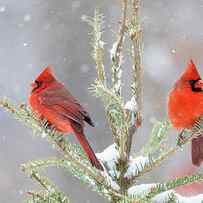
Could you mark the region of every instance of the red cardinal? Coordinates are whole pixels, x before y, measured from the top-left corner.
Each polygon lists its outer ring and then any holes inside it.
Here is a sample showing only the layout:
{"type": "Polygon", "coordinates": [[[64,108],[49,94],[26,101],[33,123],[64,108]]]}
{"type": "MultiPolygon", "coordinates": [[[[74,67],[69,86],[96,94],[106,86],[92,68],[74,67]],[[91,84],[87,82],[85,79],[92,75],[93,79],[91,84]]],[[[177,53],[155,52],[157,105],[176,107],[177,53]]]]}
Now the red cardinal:
{"type": "MultiPolygon", "coordinates": [[[[186,128],[191,129],[200,116],[203,116],[203,82],[200,77],[200,75],[197,70],[195,65],[191,59],[189,63],[184,72],[176,83],[169,95],[168,106],[168,114],[173,126],[180,130],[186,128]]],[[[200,166],[203,159],[203,136],[199,136],[199,137],[192,139],[192,163],[197,166],[200,166]]]]}
{"type": "Polygon", "coordinates": [[[52,125],[60,132],[65,133],[74,133],[76,136],[87,155],[92,165],[98,169],[103,170],[103,168],[101,164],[98,160],[88,142],[83,131],[84,125],[84,120],[93,127],[94,125],[89,115],[76,99],[72,96],[70,92],[65,88],[63,84],[57,81],[52,72],[51,67],[48,66],[37,78],[32,85],[32,91],[29,100],[32,109],[40,118],[45,119],[52,125]]]}

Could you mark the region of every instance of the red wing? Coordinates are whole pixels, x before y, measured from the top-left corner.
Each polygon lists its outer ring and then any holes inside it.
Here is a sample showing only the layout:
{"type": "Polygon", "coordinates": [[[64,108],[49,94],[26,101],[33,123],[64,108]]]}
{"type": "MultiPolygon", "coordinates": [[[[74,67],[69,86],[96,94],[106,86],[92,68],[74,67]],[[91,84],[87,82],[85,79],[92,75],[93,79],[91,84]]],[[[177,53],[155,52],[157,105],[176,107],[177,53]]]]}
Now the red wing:
{"type": "Polygon", "coordinates": [[[41,93],[40,96],[40,101],[42,105],[49,106],[49,108],[55,111],[61,116],[64,118],[67,118],[76,122],[81,125],[83,125],[83,120],[87,120],[88,117],[89,119],[89,115],[88,114],[75,98],[70,94],[70,92],[61,85],[57,85],[57,86],[49,88],[48,88],[41,93]]]}

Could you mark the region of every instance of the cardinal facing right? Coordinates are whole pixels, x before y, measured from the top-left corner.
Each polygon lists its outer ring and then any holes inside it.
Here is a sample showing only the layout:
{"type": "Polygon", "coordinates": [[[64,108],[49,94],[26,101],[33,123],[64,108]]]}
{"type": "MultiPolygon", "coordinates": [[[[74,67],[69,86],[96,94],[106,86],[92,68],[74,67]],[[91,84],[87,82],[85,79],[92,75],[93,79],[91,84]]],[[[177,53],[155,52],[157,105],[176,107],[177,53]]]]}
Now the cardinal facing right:
{"type": "MultiPolygon", "coordinates": [[[[203,83],[195,65],[191,59],[186,69],[181,76],[176,82],[172,90],[169,95],[168,106],[168,115],[172,123],[173,127],[179,130],[186,128],[191,129],[195,123],[203,114],[203,83]]],[[[192,139],[192,163],[197,166],[200,166],[203,160],[203,135],[192,139]]]]}

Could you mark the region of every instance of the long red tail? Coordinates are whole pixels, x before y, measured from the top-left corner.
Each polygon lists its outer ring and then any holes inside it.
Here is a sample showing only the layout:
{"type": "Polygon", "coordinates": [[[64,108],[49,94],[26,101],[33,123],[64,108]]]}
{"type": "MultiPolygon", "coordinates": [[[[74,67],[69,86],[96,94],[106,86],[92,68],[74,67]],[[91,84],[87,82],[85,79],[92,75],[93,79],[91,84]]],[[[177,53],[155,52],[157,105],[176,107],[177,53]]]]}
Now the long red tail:
{"type": "Polygon", "coordinates": [[[96,167],[98,169],[103,171],[104,170],[103,167],[97,158],[94,152],[88,142],[84,134],[80,133],[76,133],[76,135],[81,145],[86,153],[88,157],[90,162],[91,162],[92,166],[96,167]]]}
{"type": "Polygon", "coordinates": [[[199,136],[199,137],[192,139],[192,163],[197,166],[200,166],[203,161],[203,136],[199,136]]]}

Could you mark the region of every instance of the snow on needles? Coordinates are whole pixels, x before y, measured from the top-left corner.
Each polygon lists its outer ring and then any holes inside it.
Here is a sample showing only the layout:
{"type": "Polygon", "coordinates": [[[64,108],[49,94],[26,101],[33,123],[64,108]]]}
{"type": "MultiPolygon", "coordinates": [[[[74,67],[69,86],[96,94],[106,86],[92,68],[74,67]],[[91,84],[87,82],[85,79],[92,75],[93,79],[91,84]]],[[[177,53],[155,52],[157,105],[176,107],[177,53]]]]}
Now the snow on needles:
{"type": "MultiPolygon", "coordinates": [[[[114,181],[120,175],[118,171],[116,169],[116,162],[117,164],[119,158],[119,154],[116,148],[116,144],[113,144],[108,147],[102,152],[101,153],[97,153],[96,155],[102,162],[105,166],[107,168],[108,172],[104,172],[104,174],[108,182],[111,186],[113,188],[118,191],[120,189],[118,184],[114,181]]],[[[202,194],[195,196],[189,197],[185,197],[180,195],[173,190],[168,190],[170,191],[163,192],[159,194],[152,198],[153,202],[156,203],[163,203],[168,201],[172,194],[173,194],[176,199],[176,202],[181,203],[202,203],[203,201],[203,194],[202,194]]],[[[129,166],[125,175],[126,178],[131,178],[131,177],[136,175],[138,172],[143,170],[144,166],[149,163],[149,157],[139,156],[135,158],[130,157],[129,166]]],[[[155,186],[159,183],[152,183],[148,184],[143,184],[132,186],[132,187],[128,189],[128,194],[134,196],[143,197],[150,192],[152,188],[157,187],[155,186]]]]}
{"type": "MultiPolygon", "coordinates": [[[[120,173],[116,168],[116,163],[118,163],[119,155],[119,153],[116,148],[116,144],[114,143],[108,147],[102,152],[101,153],[97,153],[96,156],[100,159],[107,169],[108,170],[108,174],[115,180],[115,179],[119,178],[120,173]]],[[[133,160],[130,156],[130,162],[129,166],[125,175],[126,178],[130,178],[131,176],[135,176],[138,172],[143,170],[143,168],[149,161],[148,157],[140,156],[134,159],[133,160]]]]}
{"type": "Polygon", "coordinates": [[[96,155],[103,163],[107,168],[109,172],[112,177],[118,177],[118,175],[119,175],[117,170],[116,169],[116,163],[118,162],[119,154],[116,148],[116,144],[115,143],[106,148],[103,152],[99,153],[96,154],[96,155]]]}
{"type": "Polygon", "coordinates": [[[130,99],[132,100],[127,101],[124,108],[127,110],[134,112],[137,112],[138,108],[138,106],[135,96],[134,96],[130,99]]]}
{"type": "Polygon", "coordinates": [[[116,148],[116,144],[115,143],[111,145],[106,148],[103,152],[99,153],[96,154],[99,159],[105,162],[111,162],[112,165],[114,161],[115,163],[118,160],[119,156],[119,154],[116,148]]]}
{"type": "Polygon", "coordinates": [[[119,177],[119,173],[116,168],[116,163],[118,162],[119,154],[117,150],[116,149],[116,144],[114,143],[108,147],[102,152],[101,153],[97,153],[96,156],[100,159],[107,169],[108,171],[108,173],[105,173],[105,175],[108,181],[112,188],[116,189],[114,190],[118,190],[120,189],[118,185],[113,179],[117,179],[115,178],[119,177]],[[110,176],[108,175],[109,173],[110,175],[110,176]]]}
{"type": "Polygon", "coordinates": [[[131,177],[136,175],[141,171],[142,171],[145,165],[149,163],[149,158],[147,157],[141,156],[139,156],[135,158],[134,159],[130,158],[130,163],[128,167],[127,171],[125,175],[126,178],[131,178],[131,177]]]}
{"type": "Polygon", "coordinates": [[[196,196],[186,197],[180,195],[172,190],[169,191],[165,192],[164,192],[156,196],[152,199],[154,203],[163,203],[169,201],[169,198],[172,194],[173,193],[176,200],[176,202],[181,203],[202,203],[203,201],[203,194],[200,194],[196,196]]]}
{"type": "MultiPolygon", "coordinates": [[[[172,194],[173,194],[176,200],[176,202],[181,203],[202,203],[203,201],[203,194],[200,194],[196,196],[186,197],[180,195],[174,191],[172,190],[168,190],[170,191],[163,192],[160,194],[159,194],[152,198],[152,201],[155,203],[164,203],[169,201],[172,194]]],[[[143,196],[147,194],[152,188],[156,186],[155,182],[150,184],[142,184],[133,186],[127,190],[129,195],[138,196],[142,197],[143,196]]]]}

